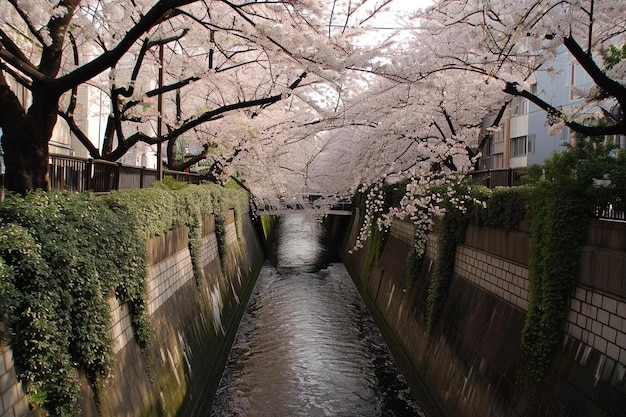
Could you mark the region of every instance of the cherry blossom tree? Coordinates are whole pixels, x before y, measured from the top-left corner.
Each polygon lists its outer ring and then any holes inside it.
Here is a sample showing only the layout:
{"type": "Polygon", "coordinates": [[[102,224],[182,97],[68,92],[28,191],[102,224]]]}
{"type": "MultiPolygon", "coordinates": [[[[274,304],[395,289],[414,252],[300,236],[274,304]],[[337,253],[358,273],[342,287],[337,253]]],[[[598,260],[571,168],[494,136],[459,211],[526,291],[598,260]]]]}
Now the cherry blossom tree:
{"type": "MultiPolygon", "coordinates": [[[[379,227],[385,227],[392,216],[409,216],[427,231],[429,217],[440,209],[441,196],[431,192],[433,186],[442,185],[453,193],[453,184],[461,179],[470,167],[486,137],[480,126],[487,116],[494,117],[496,126],[512,96],[523,96],[545,110],[549,124],[565,126],[586,135],[626,134],[623,113],[614,111],[624,107],[625,66],[619,53],[624,42],[625,5],[591,0],[571,1],[487,1],[441,0],[409,21],[410,26],[419,28],[387,48],[383,57],[368,67],[357,69],[379,77],[375,87],[370,87],[367,94],[344,106],[341,116],[324,121],[335,137],[342,138],[340,149],[351,149],[352,173],[356,183],[369,187],[368,200],[369,220],[378,217],[379,227]],[[580,105],[569,109],[556,108],[530,88],[538,71],[551,71],[550,62],[563,49],[569,51],[573,61],[586,71],[596,86],[589,91],[580,93],[583,98],[580,105]],[[387,216],[380,216],[380,195],[374,185],[386,178],[408,181],[407,192],[398,210],[394,210],[387,216]],[[601,56],[609,45],[619,45],[613,52],[611,66],[605,66],[601,56]]],[[[468,198],[449,196],[459,204],[468,198]]],[[[362,230],[364,239],[369,230],[367,225],[362,230]]]]}
{"type": "Polygon", "coordinates": [[[547,112],[548,123],[567,127],[586,136],[626,134],[622,110],[626,104],[626,72],[623,63],[608,69],[602,59],[603,51],[613,45],[620,47],[625,44],[626,18],[626,3],[591,0],[560,0],[486,1],[444,0],[437,3],[422,16],[422,25],[431,45],[438,45],[430,49],[436,65],[424,64],[420,70],[420,77],[434,71],[461,68],[483,74],[500,83],[503,90],[510,95],[525,97],[547,112]],[[544,97],[529,88],[537,71],[551,71],[551,60],[563,49],[567,50],[572,58],[591,78],[595,85],[588,91],[578,93],[583,99],[582,105],[567,110],[555,107],[544,97]]]}
{"type": "MultiPolygon", "coordinates": [[[[130,2],[118,0],[63,0],[59,2],[44,0],[11,1],[0,13],[0,101],[3,111],[0,117],[6,161],[6,187],[19,193],[35,188],[47,189],[48,144],[58,116],[66,121],[74,134],[87,148],[92,156],[116,160],[140,141],[149,144],[167,142],[170,166],[180,168],[209,156],[212,150],[223,147],[222,128],[207,128],[211,124],[222,124],[229,113],[237,113],[251,120],[266,108],[291,95],[296,89],[334,80],[348,67],[368,60],[367,54],[354,50],[351,38],[360,33],[355,17],[365,21],[390,1],[326,2],[302,2],[294,0],[244,2],[221,0],[141,0],[130,2]],[[110,98],[111,112],[100,150],[94,146],[76,119],[78,89],[87,84],[101,88],[110,98]],[[191,161],[175,160],[174,151],[180,139],[197,143],[200,150],[191,161]],[[341,32],[327,30],[337,21],[343,22],[341,32]],[[147,110],[156,100],[159,111],[147,110]]],[[[238,146],[229,149],[227,160],[240,152],[241,138],[226,138],[238,146]]]]}

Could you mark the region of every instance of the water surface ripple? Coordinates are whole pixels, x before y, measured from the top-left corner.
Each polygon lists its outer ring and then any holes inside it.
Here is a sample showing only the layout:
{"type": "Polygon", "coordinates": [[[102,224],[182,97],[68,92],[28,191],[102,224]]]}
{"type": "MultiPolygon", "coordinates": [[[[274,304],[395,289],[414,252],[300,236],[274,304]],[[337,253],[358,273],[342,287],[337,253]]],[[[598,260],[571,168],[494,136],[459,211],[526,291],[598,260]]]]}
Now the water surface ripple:
{"type": "Polygon", "coordinates": [[[342,264],[331,264],[319,270],[319,260],[324,254],[321,225],[300,215],[290,215],[280,219],[276,252],[276,265],[266,263],[263,267],[242,320],[213,404],[211,416],[423,416],[390,354],[383,338],[367,311],[347,272],[342,264]]]}

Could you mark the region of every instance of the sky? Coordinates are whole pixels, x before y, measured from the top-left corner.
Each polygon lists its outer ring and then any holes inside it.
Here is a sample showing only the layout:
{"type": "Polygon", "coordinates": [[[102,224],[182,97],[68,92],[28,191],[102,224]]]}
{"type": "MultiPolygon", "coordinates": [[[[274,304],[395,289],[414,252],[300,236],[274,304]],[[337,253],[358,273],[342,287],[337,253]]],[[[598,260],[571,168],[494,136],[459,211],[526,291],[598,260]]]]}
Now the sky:
{"type": "Polygon", "coordinates": [[[371,19],[367,21],[367,26],[375,27],[381,36],[375,36],[370,40],[365,42],[377,43],[390,35],[393,31],[406,25],[406,17],[410,15],[419,9],[423,9],[432,4],[432,0],[393,0],[384,11],[379,12],[371,19]]]}
{"type": "Polygon", "coordinates": [[[391,4],[388,6],[390,10],[377,16],[373,19],[376,27],[387,28],[394,28],[398,27],[397,17],[402,17],[403,15],[407,15],[419,9],[423,9],[432,4],[432,0],[393,0],[391,4]]]}

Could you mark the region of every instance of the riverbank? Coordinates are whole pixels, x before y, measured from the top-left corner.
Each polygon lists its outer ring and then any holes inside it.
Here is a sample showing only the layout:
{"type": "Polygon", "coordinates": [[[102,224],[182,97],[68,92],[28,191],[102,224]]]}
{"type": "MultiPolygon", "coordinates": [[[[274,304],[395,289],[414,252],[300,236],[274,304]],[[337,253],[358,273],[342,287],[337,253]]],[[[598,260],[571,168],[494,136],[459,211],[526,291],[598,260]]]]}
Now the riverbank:
{"type": "Polygon", "coordinates": [[[407,379],[430,416],[470,417],[479,416],[622,416],[626,407],[625,364],[619,340],[625,340],[623,326],[626,302],[623,282],[626,227],[622,224],[593,221],[582,253],[580,276],[569,297],[569,311],[563,323],[565,331],[550,363],[550,377],[537,389],[538,395],[529,399],[519,389],[519,380],[522,370],[521,336],[529,300],[529,252],[528,226],[522,222],[515,230],[469,225],[465,240],[458,245],[454,259],[454,273],[436,325],[428,335],[426,329],[429,287],[438,257],[440,232],[437,228],[429,235],[424,259],[419,270],[410,274],[409,262],[413,231],[410,223],[395,220],[382,245],[375,233],[360,250],[352,251],[359,227],[357,210],[341,249],[342,258],[356,285],[385,336],[407,379]]]}

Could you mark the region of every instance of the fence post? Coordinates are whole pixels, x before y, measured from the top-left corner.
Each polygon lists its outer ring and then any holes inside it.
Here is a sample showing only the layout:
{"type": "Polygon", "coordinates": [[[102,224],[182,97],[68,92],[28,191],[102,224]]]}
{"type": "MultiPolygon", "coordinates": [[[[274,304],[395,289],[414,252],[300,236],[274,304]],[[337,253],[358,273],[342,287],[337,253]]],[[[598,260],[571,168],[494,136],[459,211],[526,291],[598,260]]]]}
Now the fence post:
{"type": "Polygon", "coordinates": [[[83,174],[83,178],[84,186],[85,191],[89,191],[93,189],[93,177],[92,179],[93,168],[94,164],[93,159],[89,158],[86,162],[83,174]]]}
{"type": "Polygon", "coordinates": [[[114,186],[114,190],[120,190],[121,174],[122,163],[120,162],[118,162],[115,167],[115,173],[114,186]]]}
{"type": "Polygon", "coordinates": [[[143,165],[140,169],[140,183],[139,188],[143,189],[144,188],[144,184],[145,168],[143,165]]]}
{"type": "Polygon", "coordinates": [[[512,187],[513,185],[513,171],[511,167],[510,168],[509,166],[507,175],[508,177],[508,187],[512,187]]]}

